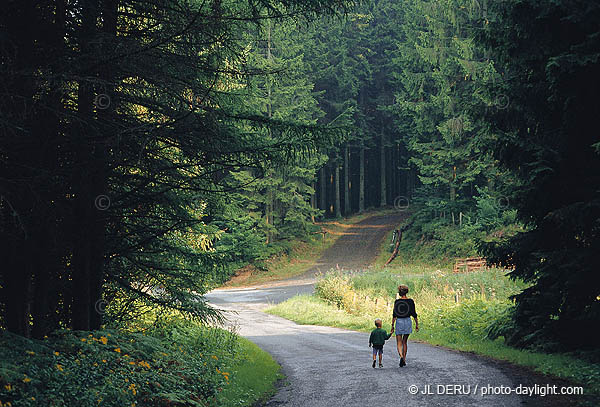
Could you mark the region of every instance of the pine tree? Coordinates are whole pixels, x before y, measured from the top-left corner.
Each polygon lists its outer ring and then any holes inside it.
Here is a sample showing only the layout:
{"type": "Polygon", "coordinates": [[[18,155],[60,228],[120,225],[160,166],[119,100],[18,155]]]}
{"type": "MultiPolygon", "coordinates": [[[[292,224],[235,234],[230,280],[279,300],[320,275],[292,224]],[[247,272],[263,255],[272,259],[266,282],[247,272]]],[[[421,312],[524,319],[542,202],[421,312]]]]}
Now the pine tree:
{"type": "Polygon", "coordinates": [[[517,296],[513,327],[502,332],[510,344],[556,350],[598,346],[593,335],[572,335],[580,328],[600,324],[599,279],[596,266],[600,263],[600,159],[596,118],[600,113],[597,98],[600,87],[598,74],[600,50],[599,34],[600,4],[596,1],[525,1],[491,4],[487,28],[478,39],[490,49],[502,76],[502,81],[491,82],[486,90],[491,96],[500,95],[507,101],[505,109],[488,111],[488,118],[499,138],[492,147],[496,158],[521,181],[516,185],[510,198],[527,230],[510,237],[492,240],[483,245],[484,252],[493,261],[513,268],[511,276],[525,281],[531,285],[517,296]]]}

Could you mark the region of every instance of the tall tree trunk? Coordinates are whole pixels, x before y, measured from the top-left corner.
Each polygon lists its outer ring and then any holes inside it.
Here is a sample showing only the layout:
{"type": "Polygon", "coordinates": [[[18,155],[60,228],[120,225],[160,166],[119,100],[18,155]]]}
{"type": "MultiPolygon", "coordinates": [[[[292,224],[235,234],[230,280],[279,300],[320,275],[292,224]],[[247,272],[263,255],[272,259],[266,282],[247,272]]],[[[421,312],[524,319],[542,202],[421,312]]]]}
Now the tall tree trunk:
{"type": "Polygon", "coordinates": [[[334,182],[335,200],[335,216],[339,218],[340,217],[341,217],[340,184],[340,170],[339,165],[336,161],[335,166],[335,178],[334,182]]]}
{"type": "Polygon", "coordinates": [[[265,221],[267,226],[266,239],[266,244],[269,244],[271,241],[271,233],[270,229],[273,225],[273,192],[269,189],[267,192],[267,196],[265,206],[265,221]]]}
{"type": "Polygon", "coordinates": [[[365,149],[362,145],[360,149],[359,167],[360,165],[359,172],[359,213],[363,212],[365,208],[364,202],[365,200],[364,190],[365,172],[365,149]]]}
{"type": "Polygon", "coordinates": [[[346,144],[344,151],[344,208],[344,215],[347,216],[351,213],[350,195],[350,191],[349,168],[350,160],[349,153],[350,155],[349,148],[346,144]]]}
{"type": "Polygon", "coordinates": [[[414,174],[412,169],[408,169],[406,173],[406,179],[405,194],[407,198],[411,198],[412,197],[412,193],[414,186],[414,174]]]}
{"type": "MultiPolygon", "coordinates": [[[[268,190],[267,195],[267,200],[265,212],[266,222],[268,228],[267,230],[266,243],[270,244],[272,236],[268,226],[273,227],[273,212],[274,210],[273,193],[270,186],[267,186],[268,190]]],[[[267,96],[267,115],[270,120],[273,114],[272,107],[272,100],[271,77],[267,76],[266,80],[267,96]]],[[[270,19],[267,19],[267,43],[266,56],[269,63],[272,61],[271,46],[271,23],[270,19]]],[[[271,131],[269,128],[269,136],[271,131]]]]}
{"type": "Polygon", "coordinates": [[[387,205],[386,182],[386,155],[385,142],[385,138],[383,130],[382,130],[380,142],[380,206],[383,207],[387,205]]]}
{"type": "MultiPolygon", "coordinates": [[[[313,212],[316,208],[317,207],[316,202],[316,184],[314,181],[312,184],[312,192],[310,197],[310,201],[311,207],[313,210],[313,212]]],[[[311,213],[311,222],[314,223],[315,223],[315,218],[314,213],[315,212],[311,213]]]]}
{"type": "MultiPolygon", "coordinates": [[[[108,220],[107,210],[95,210],[94,214],[93,233],[90,278],[90,329],[100,329],[102,322],[104,307],[101,303],[102,299],[102,290],[105,278],[105,264],[106,228],[108,220]]],[[[99,76],[105,83],[105,91],[108,97],[109,103],[108,107],[98,110],[99,123],[109,123],[106,128],[101,128],[101,136],[108,140],[113,136],[113,129],[109,126],[116,121],[115,115],[117,102],[114,90],[114,72],[111,64],[103,64],[99,76]]],[[[103,35],[102,53],[107,56],[113,47],[117,32],[117,22],[118,0],[105,0],[102,4],[102,15],[103,23],[102,27],[103,35]]],[[[98,164],[95,168],[94,176],[95,194],[105,192],[108,187],[107,174],[108,148],[109,142],[105,142],[95,146],[95,159],[98,164]]]]}
{"type": "Polygon", "coordinates": [[[394,197],[398,196],[397,185],[397,173],[399,165],[397,161],[397,147],[395,147],[390,149],[390,154],[389,167],[388,171],[390,176],[389,182],[390,186],[390,190],[391,196],[389,200],[393,202],[394,197]]]}
{"type": "MultiPolygon", "coordinates": [[[[79,81],[78,94],[78,137],[75,141],[76,145],[76,162],[79,169],[75,175],[74,188],[75,204],[73,226],[76,238],[73,248],[73,259],[71,264],[73,289],[72,327],[76,330],[89,330],[91,326],[91,311],[95,305],[92,299],[92,285],[93,263],[96,257],[94,243],[96,239],[94,235],[97,231],[99,196],[103,194],[104,190],[98,188],[98,176],[99,164],[95,156],[93,140],[97,140],[98,135],[92,133],[97,130],[94,118],[94,81],[88,78],[99,73],[87,71],[85,76],[79,81]]],[[[98,56],[97,44],[95,40],[97,29],[97,22],[99,15],[99,0],[89,0],[82,3],[82,24],[81,33],[79,38],[81,54],[85,60],[95,60],[98,56]]]]}
{"type": "MultiPolygon", "coordinates": [[[[335,188],[334,184],[335,180],[335,171],[332,167],[329,172],[329,196],[330,198],[328,203],[329,207],[328,211],[332,215],[334,214],[335,206],[335,188]]],[[[331,162],[329,165],[331,166],[331,162]]]]}
{"type": "Polygon", "coordinates": [[[326,166],[324,165],[320,170],[320,194],[319,198],[320,204],[320,209],[322,209],[324,214],[327,212],[326,188],[327,184],[326,183],[326,166]]]}
{"type": "Polygon", "coordinates": [[[454,166],[452,170],[452,177],[449,186],[449,198],[452,203],[456,200],[456,189],[455,185],[456,175],[456,167],[454,166]]]}
{"type": "MultiPolygon", "coordinates": [[[[10,44],[10,57],[14,59],[12,81],[2,84],[3,93],[10,95],[12,103],[4,103],[2,107],[10,109],[6,116],[15,118],[16,123],[10,123],[12,128],[23,127],[21,134],[15,134],[15,144],[19,143],[14,157],[21,168],[3,167],[0,177],[6,177],[5,171],[14,171],[6,178],[20,181],[12,185],[2,182],[8,191],[3,189],[0,198],[0,220],[14,219],[14,222],[4,222],[0,228],[2,253],[0,269],[1,282],[0,292],[4,307],[5,329],[20,335],[29,336],[29,313],[32,258],[30,251],[33,244],[31,239],[37,237],[39,230],[31,215],[35,215],[36,207],[36,197],[30,192],[36,188],[29,181],[40,175],[28,172],[28,168],[37,168],[36,157],[32,156],[31,151],[39,152],[40,146],[34,138],[35,129],[30,126],[35,120],[35,84],[33,78],[38,76],[37,69],[39,63],[35,54],[35,33],[39,32],[35,22],[39,21],[35,1],[24,1],[4,5],[12,14],[6,21],[7,38],[3,38],[5,44],[10,44]],[[7,230],[2,229],[6,224],[7,230]]],[[[5,157],[4,151],[2,157],[3,161],[5,157]]]]}
{"type": "Polygon", "coordinates": [[[28,312],[29,290],[31,277],[30,270],[26,261],[31,255],[28,251],[27,247],[22,239],[14,239],[14,242],[8,242],[6,249],[10,254],[4,262],[3,267],[5,266],[2,291],[5,307],[4,311],[6,328],[9,331],[24,336],[28,336],[28,312]]]}

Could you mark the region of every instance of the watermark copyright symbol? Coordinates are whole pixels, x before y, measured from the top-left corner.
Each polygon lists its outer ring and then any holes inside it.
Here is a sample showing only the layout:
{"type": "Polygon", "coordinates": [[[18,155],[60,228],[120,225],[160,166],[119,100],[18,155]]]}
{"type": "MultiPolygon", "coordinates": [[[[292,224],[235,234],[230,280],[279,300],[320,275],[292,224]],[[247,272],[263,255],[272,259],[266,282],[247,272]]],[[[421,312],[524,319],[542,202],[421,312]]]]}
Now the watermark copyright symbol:
{"type": "Polygon", "coordinates": [[[509,104],[510,104],[510,100],[508,96],[503,94],[501,94],[496,97],[495,102],[496,107],[501,110],[508,108],[509,104]]]}
{"type": "Polygon", "coordinates": [[[101,315],[104,315],[106,311],[107,303],[102,299],[101,299],[97,301],[96,302],[94,306],[96,312],[101,315]]]}
{"type": "Polygon", "coordinates": [[[98,94],[95,98],[94,103],[98,109],[102,109],[102,110],[106,109],[110,106],[111,100],[110,101],[110,96],[106,94],[98,94]]]}
{"type": "Polygon", "coordinates": [[[98,196],[97,196],[94,202],[95,207],[99,210],[107,210],[110,206],[110,198],[106,195],[100,195],[98,196]]]}
{"type": "Polygon", "coordinates": [[[409,393],[413,395],[417,394],[419,389],[418,390],[418,386],[413,384],[414,385],[410,385],[408,388],[409,393]]]}
{"type": "Polygon", "coordinates": [[[408,209],[410,205],[410,202],[408,198],[404,196],[399,196],[394,199],[394,207],[396,210],[403,211],[408,209]]]}

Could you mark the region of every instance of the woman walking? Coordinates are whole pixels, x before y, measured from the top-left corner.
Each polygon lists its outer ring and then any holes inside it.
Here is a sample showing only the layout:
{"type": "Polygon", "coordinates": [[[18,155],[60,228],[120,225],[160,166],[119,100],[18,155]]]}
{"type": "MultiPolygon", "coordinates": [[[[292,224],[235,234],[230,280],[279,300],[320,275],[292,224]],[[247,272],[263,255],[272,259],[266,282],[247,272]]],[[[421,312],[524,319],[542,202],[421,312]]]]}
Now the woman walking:
{"type": "Polygon", "coordinates": [[[406,365],[407,343],[408,338],[412,331],[412,324],[411,317],[413,317],[415,321],[415,328],[417,332],[419,328],[417,315],[414,301],[406,296],[409,290],[406,285],[398,285],[398,291],[399,297],[394,304],[392,326],[392,333],[395,331],[398,353],[400,357],[400,362],[399,366],[402,367],[406,365]]]}

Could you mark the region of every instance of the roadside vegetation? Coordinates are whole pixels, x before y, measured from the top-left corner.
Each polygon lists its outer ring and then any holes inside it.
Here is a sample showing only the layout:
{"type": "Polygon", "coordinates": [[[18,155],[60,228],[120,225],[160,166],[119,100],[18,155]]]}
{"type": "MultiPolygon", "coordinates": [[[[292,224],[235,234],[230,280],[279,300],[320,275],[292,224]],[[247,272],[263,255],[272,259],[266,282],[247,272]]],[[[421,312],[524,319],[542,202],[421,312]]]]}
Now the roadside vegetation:
{"type": "Polygon", "coordinates": [[[522,291],[526,284],[508,278],[505,271],[495,269],[465,273],[453,273],[447,269],[442,270],[423,265],[417,266],[404,265],[395,267],[393,271],[387,269],[358,274],[343,274],[339,272],[331,272],[322,277],[316,286],[316,296],[297,296],[266,311],[303,324],[325,325],[369,332],[372,328],[374,317],[383,318],[384,329],[390,329],[392,307],[399,282],[408,285],[410,289],[409,296],[416,300],[421,330],[410,335],[412,339],[463,351],[476,353],[530,368],[538,372],[563,378],[582,385],[586,393],[600,393],[600,369],[594,353],[548,353],[533,349],[518,349],[507,345],[501,333],[512,325],[511,315],[514,305],[510,297],[522,291]]]}
{"type": "Polygon", "coordinates": [[[145,327],[138,325],[135,332],[112,329],[89,331],[57,331],[40,340],[29,339],[0,330],[0,351],[3,361],[0,371],[0,406],[119,406],[251,406],[258,400],[271,394],[278,377],[279,366],[269,355],[250,342],[227,330],[209,327],[178,317],[171,317],[145,327]]]}

